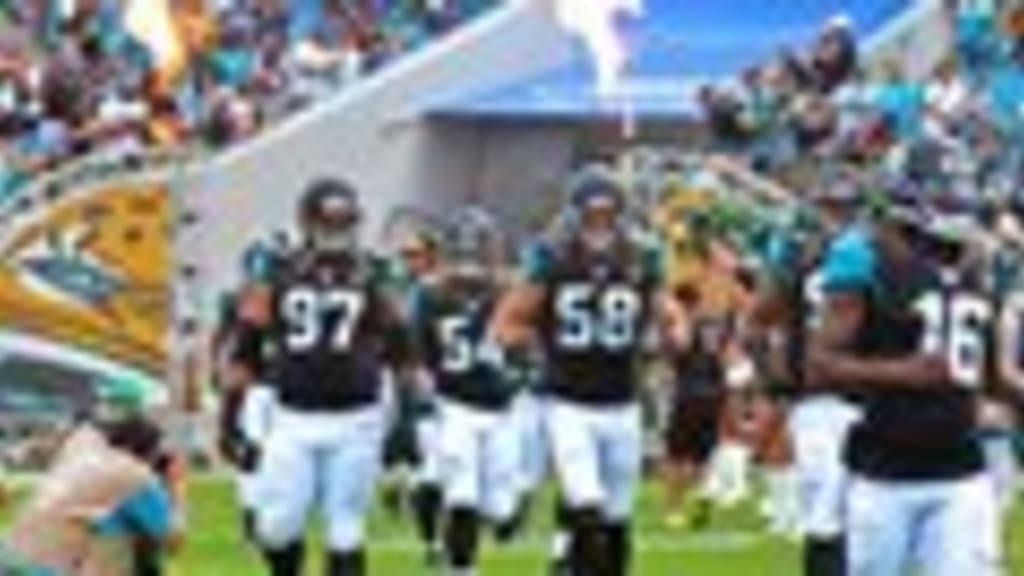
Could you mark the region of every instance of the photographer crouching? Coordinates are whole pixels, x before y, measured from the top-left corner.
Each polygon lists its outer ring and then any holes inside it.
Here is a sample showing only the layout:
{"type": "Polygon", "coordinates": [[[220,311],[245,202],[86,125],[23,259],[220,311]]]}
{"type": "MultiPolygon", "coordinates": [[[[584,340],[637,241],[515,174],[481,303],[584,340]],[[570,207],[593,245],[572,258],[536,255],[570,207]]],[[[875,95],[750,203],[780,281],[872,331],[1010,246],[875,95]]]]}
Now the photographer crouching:
{"type": "Polygon", "coordinates": [[[131,380],[117,380],[105,387],[105,412],[72,428],[60,442],[50,468],[41,478],[29,500],[19,512],[12,527],[0,543],[0,573],[30,576],[159,576],[163,574],[166,557],[180,546],[181,538],[181,507],[183,503],[185,478],[183,464],[164,449],[162,432],[145,414],[145,387],[131,380]]]}

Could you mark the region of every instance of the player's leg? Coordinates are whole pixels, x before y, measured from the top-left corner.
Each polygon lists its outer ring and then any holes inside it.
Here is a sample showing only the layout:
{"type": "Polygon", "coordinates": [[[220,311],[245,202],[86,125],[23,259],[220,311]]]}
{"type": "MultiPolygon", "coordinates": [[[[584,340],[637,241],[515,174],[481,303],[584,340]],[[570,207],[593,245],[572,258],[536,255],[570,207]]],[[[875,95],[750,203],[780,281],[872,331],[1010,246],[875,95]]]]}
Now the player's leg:
{"type": "Polygon", "coordinates": [[[757,401],[758,441],[756,450],[763,469],[766,487],[766,492],[761,508],[762,515],[770,523],[770,529],[773,533],[785,536],[796,536],[800,530],[799,504],[797,475],[795,469],[792,436],[788,424],[789,409],[786,399],[760,395],[757,401]]]}
{"type": "Polygon", "coordinates": [[[845,493],[848,486],[848,477],[843,459],[843,451],[849,428],[857,420],[858,412],[843,401],[832,398],[817,398],[805,400],[794,407],[791,416],[791,429],[794,440],[796,466],[800,496],[801,524],[805,536],[804,557],[805,573],[809,576],[840,576],[844,574],[845,493]]]}
{"type": "Polygon", "coordinates": [[[441,483],[441,453],[440,441],[442,424],[440,416],[435,413],[419,415],[415,426],[417,449],[419,456],[419,467],[412,496],[412,500],[418,532],[425,549],[428,563],[436,563],[440,558],[440,529],[443,499],[441,483]]]}
{"type": "Polygon", "coordinates": [[[602,512],[606,563],[608,576],[624,576],[629,573],[632,557],[630,530],[630,522],[633,511],[637,489],[642,475],[643,459],[643,435],[641,411],[637,405],[613,410],[603,415],[600,432],[600,474],[606,494],[602,512]]]}
{"type": "Polygon", "coordinates": [[[709,499],[719,505],[729,507],[737,505],[749,495],[749,469],[752,458],[749,399],[742,394],[730,393],[724,403],[720,439],[710,460],[708,473],[705,478],[705,493],[709,499]]]}
{"type": "Polygon", "coordinates": [[[347,414],[338,428],[338,434],[329,445],[320,446],[324,454],[321,482],[326,530],[326,540],[329,552],[327,567],[327,576],[363,576],[367,571],[364,547],[365,523],[373,498],[374,489],[379,476],[384,430],[384,418],[379,408],[373,407],[347,414]]]}
{"type": "Polygon", "coordinates": [[[506,413],[498,416],[491,421],[482,440],[482,508],[487,518],[494,528],[497,541],[504,543],[514,538],[518,531],[522,520],[520,513],[520,504],[524,487],[521,464],[523,460],[521,435],[514,425],[516,415],[510,410],[506,413]]]}
{"type": "Polygon", "coordinates": [[[479,416],[470,409],[450,403],[442,405],[440,446],[444,508],[447,519],[444,530],[444,553],[447,566],[453,574],[459,576],[472,573],[476,565],[481,520],[480,516],[481,502],[482,428],[479,416]]]}
{"type": "Polygon", "coordinates": [[[664,460],[662,464],[662,481],[665,493],[665,524],[671,528],[679,528],[686,524],[684,509],[685,496],[689,483],[694,479],[695,469],[687,451],[687,433],[685,425],[686,408],[679,399],[673,399],[671,405],[668,424],[665,430],[664,444],[666,448],[664,460]]]}
{"type": "Polygon", "coordinates": [[[602,511],[605,495],[600,474],[598,436],[595,415],[591,409],[552,399],[547,405],[546,416],[546,425],[561,492],[569,511],[570,537],[568,557],[570,572],[574,576],[586,575],[596,567],[603,565],[604,554],[602,524],[602,511]]]}
{"type": "Polygon", "coordinates": [[[260,471],[260,502],[256,512],[257,531],[272,576],[299,576],[302,571],[304,534],[309,514],[314,503],[316,491],[316,474],[315,451],[301,436],[306,423],[301,416],[281,417],[268,438],[260,471]]]}
{"type": "Polygon", "coordinates": [[[911,568],[912,543],[912,526],[917,510],[913,492],[905,487],[858,478],[854,478],[847,493],[848,522],[846,540],[847,576],[905,576],[911,568]]]}
{"type": "Polygon", "coordinates": [[[1016,457],[1014,450],[1012,429],[995,429],[985,430],[982,445],[984,451],[987,471],[995,487],[1000,511],[1003,515],[1009,513],[1014,503],[1018,473],[1016,457]]]}
{"type": "Polygon", "coordinates": [[[276,397],[272,387],[264,385],[250,387],[245,391],[238,414],[238,430],[242,437],[241,441],[247,447],[245,457],[239,461],[236,482],[239,502],[242,515],[242,523],[243,533],[249,541],[255,544],[259,542],[256,523],[256,511],[261,502],[259,470],[267,440],[270,434],[273,415],[276,404],[276,397]]]}
{"type": "Polygon", "coordinates": [[[570,572],[569,558],[572,530],[572,510],[559,489],[556,493],[553,509],[553,523],[554,527],[551,538],[550,561],[550,573],[554,576],[561,576],[570,572]]]}
{"type": "Polygon", "coordinates": [[[524,508],[528,507],[534,493],[539,490],[547,477],[549,466],[549,452],[544,425],[543,399],[537,397],[535,393],[528,391],[521,394],[514,406],[516,427],[519,431],[521,445],[518,451],[520,455],[522,469],[520,475],[522,482],[520,489],[524,508]]]}
{"type": "Polygon", "coordinates": [[[381,496],[385,509],[396,516],[404,516],[408,506],[414,484],[416,468],[419,464],[420,455],[417,450],[415,434],[414,417],[410,392],[394,383],[394,378],[386,374],[385,384],[382,388],[382,405],[385,415],[385,432],[383,446],[381,484],[381,496]]]}
{"type": "Polygon", "coordinates": [[[924,567],[924,576],[954,576],[966,574],[981,576],[996,576],[1003,573],[1000,539],[999,515],[996,490],[990,478],[984,474],[967,480],[939,484],[929,487],[929,514],[923,516],[917,553],[919,564],[924,567]]]}

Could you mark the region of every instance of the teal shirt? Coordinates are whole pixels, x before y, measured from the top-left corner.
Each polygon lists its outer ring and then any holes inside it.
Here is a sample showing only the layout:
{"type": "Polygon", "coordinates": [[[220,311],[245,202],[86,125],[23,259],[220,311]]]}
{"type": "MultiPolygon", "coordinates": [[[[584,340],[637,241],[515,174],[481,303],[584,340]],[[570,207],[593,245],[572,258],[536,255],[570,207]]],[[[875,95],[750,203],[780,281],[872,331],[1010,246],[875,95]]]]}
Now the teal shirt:
{"type": "Polygon", "coordinates": [[[925,106],[925,96],[923,86],[910,83],[895,83],[880,87],[874,99],[874,104],[891,119],[893,127],[901,140],[914,140],[920,136],[925,106]]]}
{"type": "Polygon", "coordinates": [[[170,494],[159,481],[153,481],[138,491],[122,503],[111,514],[95,523],[95,530],[101,535],[114,537],[127,536],[142,536],[158,539],[168,538],[173,529],[174,509],[170,494]]]}

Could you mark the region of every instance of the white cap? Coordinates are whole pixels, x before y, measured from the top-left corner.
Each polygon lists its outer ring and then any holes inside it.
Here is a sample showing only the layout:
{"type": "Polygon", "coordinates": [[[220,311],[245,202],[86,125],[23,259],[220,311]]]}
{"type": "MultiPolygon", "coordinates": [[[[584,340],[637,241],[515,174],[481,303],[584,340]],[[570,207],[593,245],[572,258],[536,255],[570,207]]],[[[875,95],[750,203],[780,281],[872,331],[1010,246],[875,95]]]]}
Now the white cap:
{"type": "Polygon", "coordinates": [[[837,13],[830,18],[827,23],[826,28],[830,30],[851,30],[853,27],[853,22],[850,16],[845,13],[837,13]]]}

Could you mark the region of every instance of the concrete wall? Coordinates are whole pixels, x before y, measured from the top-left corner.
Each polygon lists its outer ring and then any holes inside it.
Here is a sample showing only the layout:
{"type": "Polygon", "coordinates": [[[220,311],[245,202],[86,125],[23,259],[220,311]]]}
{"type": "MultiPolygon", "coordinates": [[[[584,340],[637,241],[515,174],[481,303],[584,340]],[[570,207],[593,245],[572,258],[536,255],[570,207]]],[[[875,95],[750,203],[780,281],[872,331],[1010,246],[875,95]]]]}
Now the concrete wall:
{"type": "Polygon", "coordinates": [[[944,0],[919,0],[916,6],[892,23],[867,44],[866,49],[872,56],[871,66],[876,67],[887,60],[894,59],[903,63],[912,78],[926,78],[940,60],[948,54],[953,43],[952,30],[945,17],[942,5],[944,0]]]}
{"type": "Polygon", "coordinates": [[[324,174],[343,175],[364,191],[369,219],[369,238],[375,235],[388,212],[396,205],[416,203],[441,211],[473,196],[478,183],[479,143],[475,129],[460,126],[424,124],[413,113],[426,99],[488,89],[562,65],[572,54],[572,45],[556,27],[544,2],[511,2],[427,48],[396,63],[351,89],[192,172],[182,186],[185,209],[197,214],[200,223],[181,236],[178,248],[183,257],[198,268],[205,293],[203,307],[206,314],[213,311],[212,295],[236,281],[236,261],[246,243],[290,224],[297,195],[308,178],[324,174]]]}

